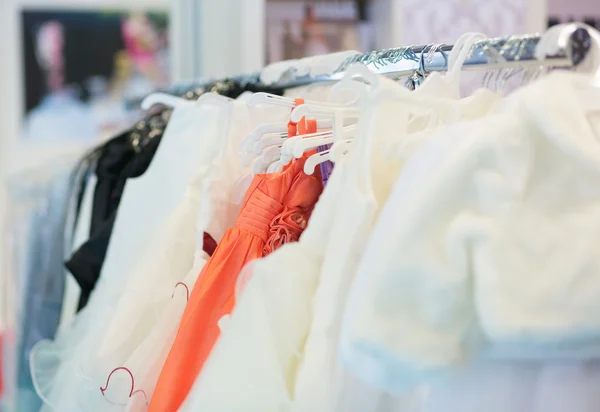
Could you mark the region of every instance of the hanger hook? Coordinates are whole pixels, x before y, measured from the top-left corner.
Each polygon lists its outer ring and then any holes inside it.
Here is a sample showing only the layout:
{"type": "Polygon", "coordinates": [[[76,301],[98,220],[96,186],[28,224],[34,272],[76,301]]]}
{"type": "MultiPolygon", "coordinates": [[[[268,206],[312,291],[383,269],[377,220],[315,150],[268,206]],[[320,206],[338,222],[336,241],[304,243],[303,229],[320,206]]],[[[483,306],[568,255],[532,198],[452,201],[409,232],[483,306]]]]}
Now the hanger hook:
{"type": "Polygon", "coordinates": [[[425,63],[426,58],[425,60],[426,55],[429,59],[430,55],[429,54],[434,46],[434,44],[429,44],[425,46],[421,52],[419,59],[419,66],[418,70],[420,74],[424,77],[426,77],[427,73],[425,63]]]}
{"type": "Polygon", "coordinates": [[[405,83],[405,87],[409,88],[411,90],[415,90],[426,79],[429,74],[426,68],[425,61],[427,60],[431,60],[431,53],[435,46],[437,45],[433,44],[428,44],[422,48],[419,57],[410,48],[410,51],[414,57],[418,59],[418,67],[413,74],[409,77],[405,83]]]}

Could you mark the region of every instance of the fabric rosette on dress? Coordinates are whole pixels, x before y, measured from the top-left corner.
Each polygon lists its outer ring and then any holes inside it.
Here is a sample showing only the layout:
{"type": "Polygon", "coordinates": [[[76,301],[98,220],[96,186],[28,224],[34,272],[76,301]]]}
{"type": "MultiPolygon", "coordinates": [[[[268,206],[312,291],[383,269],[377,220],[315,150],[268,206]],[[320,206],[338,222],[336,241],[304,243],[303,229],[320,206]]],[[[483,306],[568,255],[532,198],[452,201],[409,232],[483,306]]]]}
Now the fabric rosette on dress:
{"type": "Polygon", "coordinates": [[[283,212],[276,216],[270,226],[269,233],[270,235],[263,249],[263,253],[267,255],[278,249],[285,244],[298,241],[299,238],[307,224],[307,220],[304,214],[300,208],[296,207],[284,210],[283,212]]]}

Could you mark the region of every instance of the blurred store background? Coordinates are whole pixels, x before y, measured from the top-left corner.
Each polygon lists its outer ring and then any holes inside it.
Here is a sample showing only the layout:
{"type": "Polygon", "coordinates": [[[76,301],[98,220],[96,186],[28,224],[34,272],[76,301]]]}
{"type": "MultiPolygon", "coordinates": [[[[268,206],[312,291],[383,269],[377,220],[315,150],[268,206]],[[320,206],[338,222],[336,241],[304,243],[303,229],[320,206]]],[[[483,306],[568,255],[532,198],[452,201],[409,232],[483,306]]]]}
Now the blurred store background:
{"type": "Polygon", "coordinates": [[[450,43],[465,31],[479,31],[491,36],[539,31],[550,25],[571,21],[584,21],[593,26],[600,25],[600,2],[593,0],[348,0],[224,0],[217,2],[194,0],[138,0],[124,4],[114,0],[4,0],[3,49],[4,61],[13,62],[2,69],[3,94],[8,108],[2,130],[3,141],[19,139],[38,140],[100,139],[133,122],[140,112],[126,102],[135,102],[153,90],[164,87],[173,82],[229,73],[254,71],[269,63],[344,50],[365,51],[408,44],[450,43]]]}
{"type": "Polygon", "coordinates": [[[135,112],[126,107],[124,101],[151,93],[155,89],[168,86],[170,77],[167,28],[169,15],[165,12],[89,11],[79,11],[31,9],[21,13],[25,113],[23,128],[23,137],[31,140],[50,138],[93,139],[103,135],[114,133],[117,128],[134,120],[135,112]]]}
{"type": "MultiPolygon", "coordinates": [[[[543,31],[546,27],[565,22],[581,21],[600,29],[600,0],[258,0],[0,0],[0,143],[1,209],[0,233],[5,233],[6,205],[12,198],[7,195],[6,176],[22,176],[22,172],[42,165],[72,147],[91,146],[131,126],[142,113],[135,103],[154,90],[176,83],[211,77],[253,72],[270,63],[345,50],[365,51],[412,44],[451,43],[462,33],[476,31],[492,36],[543,31]]],[[[10,333],[15,314],[11,312],[12,302],[4,292],[10,279],[0,273],[0,343],[15,339],[10,333]]]]}

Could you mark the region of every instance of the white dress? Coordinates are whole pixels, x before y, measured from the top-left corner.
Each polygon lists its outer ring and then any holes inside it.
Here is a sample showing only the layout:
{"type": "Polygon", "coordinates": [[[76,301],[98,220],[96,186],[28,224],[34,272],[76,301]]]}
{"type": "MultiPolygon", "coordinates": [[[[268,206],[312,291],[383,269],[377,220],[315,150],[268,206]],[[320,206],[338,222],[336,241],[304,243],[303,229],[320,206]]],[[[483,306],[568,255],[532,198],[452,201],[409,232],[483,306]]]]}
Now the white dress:
{"type": "Polygon", "coordinates": [[[157,231],[164,226],[166,220],[180,203],[188,184],[202,165],[209,164],[212,152],[206,148],[211,148],[214,141],[225,134],[227,125],[225,115],[219,107],[208,105],[199,106],[191,101],[174,109],[158,148],[146,172],[138,178],[128,179],[118,211],[113,231],[100,277],[99,283],[115,282],[122,287],[124,273],[130,273],[144,248],[156,239],[157,231]]]}
{"type": "MultiPolygon", "coordinates": [[[[409,92],[401,86],[384,78],[379,80],[379,89],[373,93],[362,109],[356,145],[348,156],[348,166],[344,184],[339,196],[331,234],[321,269],[320,280],[313,301],[312,322],[295,388],[294,410],[298,412],[310,410],[347,412],[352,411],[362,412],[379,410],[382,393],[369,387],[341,368],[338,362],[338,350],[340,329],[348,292],[380,205],[384,203],[403,164],[401,160],[388,154],[389,145],[402,140],[409,132],[438,127],[465,117],[483,115],[494,107],[499,98],[488,91],[481,91],[471,98],[457,102],[458,95],[454,93],[454,84],[446,78],[434,76],[417,91],[409,92]],[[416,100],[415,106],[409,106],[410,100],[416,100]]],[[[405,405],[410,406],[411,399],[407,398],[405,405]]]]}
{"type": "MultiPolygon", "coordinates": [[[[240,188],[239,181],[249,171],[241,165],[240,155],[236,153],[240,142],[261,122],[265,121],[264,110],[247,107],[245,103],[222,98],[229,105],[225,109],[228,113],[228,135],[219,137],[211,149],[211,163],[200,168],[200,172],[190,187],[190,196],[179,205],[187,208],[186,212],[181,214],[179,228],[169,236],[159,238],[160,243],[168,246],[171,252],[163,253],[162,262],[154,263],[152,272],[156,275],[156,283],[147,294],[155,296],[155,301],[135,299],[125,296],[121,299],[127,304],[127,309],[118,312],[112,320],[99,355],[99,360],[104,364],[127,367],[120,374],[121,385],[114,385],[118,389],[109,394],[107,390],[102,394],[114,403],[128,401],[127,411],[147,410],[147,403],[151,399],[163,365],[175,339],[181,317],[198,276],[209,257],[202,249],[204,232],[210,234],[216,242],[220,241],[226,230],[234,225],[242,205],[231,199],[243,199],[237,192],[240,188]],[[194,257],[194,253],[189,250],[189,245],[194,245],[196,239],[195,265],[187,273],[179,270],[173,263],[194,257]],[[150,330],[141,319],[135,320],[140,313],[151,319],[160,315],[150,330]],[[129,333],[130,340],[125,347],[118,344],[129,333]],[[135,386],[131,385],[130,371],[135,379],[135,386]],[[159,298],[166,302],[166,307],[160,306],[159,298]],[[132,389],[141,395],[131,397],[132,389]],[[129,357],[122,363],[124,353],[129,357]]],[[[148,285],[152,278],[147,270],[140,270],[136,278],[129,279],[132,286],[148,285]]],[[[98,365],[91,364],[90,371],[98,371],[98,365]]]]}
{"type": "MultiPolygon", "coordinates": [[[[340,321],[351,276],[346,276],[356,263],[353,254],[359,256],[376,211],[376,201],[370,189],[364,189],[369,173],[362,168],[361,150],[356,150],[355,156],[338,163],[312,215],[307,228],[297,243],[286,245],[269,256],[254,263],[241,277],[240,282],[248,282],[230,317],[221,321],[222,333],[183,407],[182,411],[213,410],[228,412],[254,410],[268,411],[291,410],[346,411],[349,404],[362,411],[361,405],[374,409],[383,395],[378,391],[372,391],[337,369],[337,347],[336,328],[340,321]],[[342,385],[347,391],[350,384],[361,389],[354,399],[363,403],[343,403],[349,398],[336,396],[342,385]],[[310,329],[313,340],[303,345],[310,329]],[[249,281],[244,277],[248,271],[253,272],[249,281]],[[298,365],[301,379],[296,383],[298,365]],[[321,278],[326,272],[328,276],[326,283],[321,278]],[[321,292],[315,296],[318,284],[321,292]]],[[[373,180],[378,181],[377,195],[390,191],[395,176],[382,153],[378,153],[377,160],[383,160],[378,167],[372,164],[374,171],[373,180]]],[[[398,122],[391,127],[378,127],[367,131],[383,141],[396,137],[403,126],[398,122]]],[[[473,100],[477,107],[491,108],[495,101],[486,94],[485,99],[473,100]]],[[[411,93],[391,81],[383,87],[399,88],[402,99],[411,93]]],[[[390,106],[382,103],[378,108],[385,112],[390,106]]],[[[369,128],[372,124],[384,125],[368,122],[362,126],[369,128]]],[[[428,111],[423,116],[435,114],[428,111]]],[[[404,119],[408,122],[408,112],[404,119]]]]}
{"type": "MultiPolygon", "coordinates": [[[[236,152],[239,142],[256,127],[256,123],[265,121],[264,110],[248,108],[244,103],[221,97],[223,104],[213,122],[220,120],[226,127],[213,138],[206,136],[201,158],[211,160],[199,164],[184,196],[159,233],[152,240],[153,245],[139,256],[137,264],[122,282],[122,292],[100,336],[95,335],[100,344],[90,345],[84,354],[66,358],[76,369],[77,380],[69,385],[76,385],[77,409],[86,411],[123,410],[133,411],[146,410],[165,360],[174,341],[182,314],[197,277],[208,257],[202,250],[204,231],[208,233],[218,242],[227,228],[233,226],[242,205],[230,200],[241,198],[236,192],[239,188],[238,181],[248,172],[241,164],[240,157],[236,152]]],[[[36,354],[37,360],[44,357],[43,349],[36,354]]],[[[39,372],[43,377],[43,367],[39,372]]]]}
{"type": "Polygon", "coordinates": [[[594,247],[600,240],[600,152],[597,117],[590,116],[577,96],[580,91],[588,102],[600,97],[588,78],[568,73],[556,73],[525,87],[506,99],[503,109],[486,119],[450,128],[416,152],[401,173],[373,231],[348,299],[340,348],[343,363],[363,379],[384,390],[398,392],[426,383],[420,411],[429,412],[549,412],[592,412],[600,407],[597,388],[600,383],[599,347],[600,323],[596,314],[600,308],[600,261],[594,247]]]}
{"type": "MultiPolygon", "coordinates": [[[[154,282],[129,282],[130,275],[137,272],[133,271],[136,258],[149,274],[153,274],[162,256],[166,257],[161,268],[168,273],[187,273],[193,264],[195,237],[193,225],[180,221],[180,216],[185,214],[185,206],[174,212],[183,197],[189,176],[206,155],[209,159],[211,143],[217,140],[225,116],[218,117],[222,110],[211,106],[196,107],[192,102],[175,110],[155,156],[145,175],[126,184],[102,274],[89,303],[77,316],[72,325],[62,331],[53,342],[43,341],[34,346],[31,356],[31,368],[39,394],[51,410],[95,410],[83,408],[94,396],[101,385],[96,384],[101,377],[106,378],[104,368],[111,365],[102,363],[98,354],[102,353],[114,314],[138,307],[139,302],[153,301],[154,297],[149,291],[158,290],[167,294],[170,299],[174,287],[170,284],[162,289],[153,289],[154,282]],[[167,239],[185,239],[185,233],[191,233],[186,241],[171,245],[160,241],[167,239]],[[181,249],[184,242],[188,249],[181,249]],[[139,204],[148,205],[140,209],[139,204]],[[182,231],[178,224],[186,228],[182,231]]],[[[133,311],[132,324],[148,317],[145,312],[133,311]]],[[[130,333],[115,339],[111,332],[110,344],[117,347],[130,333]]],[[[191,204],[193,216],[198,213],[191,204]]],[[[135,332],[134,327],[127,332],[135,332]]]]}

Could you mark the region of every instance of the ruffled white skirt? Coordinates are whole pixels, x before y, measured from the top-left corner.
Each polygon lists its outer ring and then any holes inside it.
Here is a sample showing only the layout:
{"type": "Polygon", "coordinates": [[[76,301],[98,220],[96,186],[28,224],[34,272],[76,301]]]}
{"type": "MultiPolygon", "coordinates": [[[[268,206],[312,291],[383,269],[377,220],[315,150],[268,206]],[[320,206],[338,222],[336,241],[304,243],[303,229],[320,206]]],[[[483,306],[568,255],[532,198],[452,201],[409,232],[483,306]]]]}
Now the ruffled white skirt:
{"type": "Polygon", "coordinates": [[[39,342],[32,351],[30,364],[36,389],[46,404],[44,410],[63,411],[128,411],[144,410],[148,404],[163,365],[176,334],[188,298],[197,277],[206,261],[204,252],[195,253],[197,236],[195,221],[198,210],[198,195],[186,197],[169,219],[162,233],[155,237],[154,246],[140,257],[138,267],[119,285],[104,285],[101,279],[89,305],[77,316],[71,327],[64,330],[53,342],[45,341],[39,342]]]}

